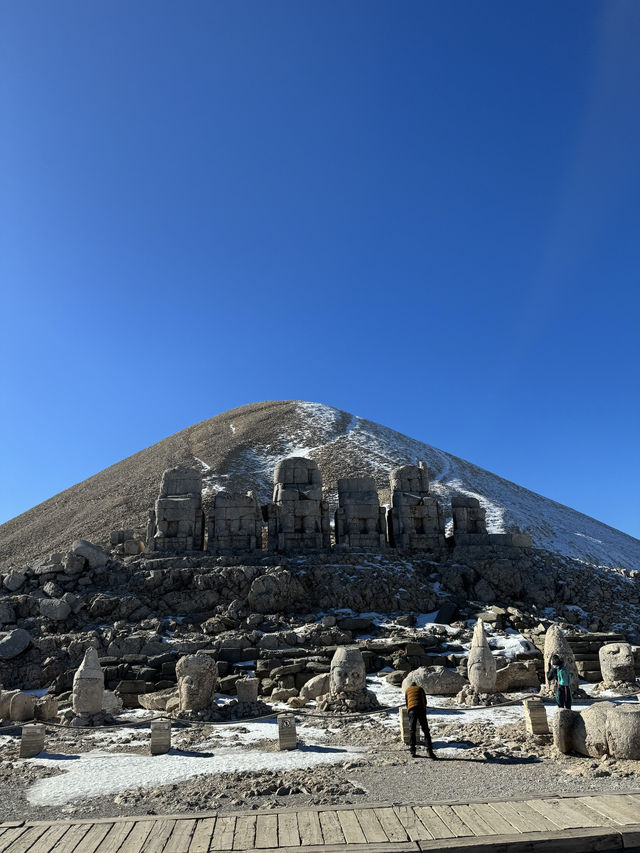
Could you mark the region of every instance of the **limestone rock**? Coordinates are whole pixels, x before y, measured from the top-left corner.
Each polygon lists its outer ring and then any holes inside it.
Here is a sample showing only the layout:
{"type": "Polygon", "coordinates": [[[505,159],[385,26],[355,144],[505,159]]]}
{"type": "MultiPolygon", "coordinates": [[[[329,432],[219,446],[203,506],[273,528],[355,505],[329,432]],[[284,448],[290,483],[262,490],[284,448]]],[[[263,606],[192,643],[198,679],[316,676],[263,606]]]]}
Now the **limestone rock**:
{"type": "Polygon", "coordinates": [[[15,592],[23,586],[26,580],[26,575],[15,570],[11,570],[4,578],[3,585],[9,592],[15,592]]]}
{"type": "Polygon", "coordinates": [[[35,719],[45,722],[52,722],[57,719],[58,709],[58,701],[56,697],[52,695],[47,695],[40,698],[35,701],[34,712],[35,719]]]}
{"type": "Polygon", "coordinates": [[[624,705],[619,705],[610,710],[606,719],[606,737],[609,754],[618,759],[635,760],[640,760],[640,706],[624,705]]]}
{"type": "Polygon", "coordinates": [[[307,701],[316,699],[320,696],[329,692],[330,688],[330,677],[329,673],[322,673],[313,677],[303,685],[300,691],[300,698],[307,701]]]}
{"type": "Polygon", "coordinates": [[[6,720],[10,719],[10,707],[13,697],[22,692],[19,690],[13,690],[9,691],[5,690],[0,690],[0,720],[6,720]]]}
{"type": "Polygon", "coordinates": [[[27,649],[31,645],[32,639],[30,633],[23,629],[18,628],[11,631],[0,639],[0,660],[9,660],[15,658],[27,649]]]}
{"type": "Polygon", "coordinates": [[[537,673],[535,661],[530,660],[526,661],[514,661],[501,668],[496,670],[496,680],[495,689],[500,692],[531,687],[539,688],[540,684],[537,673]]]}
{"type": "Polygon", "coordinates": [[[496,688],[496,664],[487,641],[483,621],[478,619],[474,628],[473,637],[469,654],[467,669],[469,682],[472,688],[479,693],[493,693],[496,688]]]}
{"type": "Polygon", "coordinates": [[[104,674],[100,665],[97,652],[94,648],[88,648],[80,666],[74,675],[72,693],[72,708],[76,715],[88,715],[99,714],[103,708],[104,674]]]}
{"type": "Polygon", "coordinates": [[[6,600],[0,600],[0,629],[4,625],[10,624],[15,622],[16,618],[15,612],[10,602],[6,600]]]}
{"type": "Polygon", "coordinates": [[[456,671],[442,666],[430,666],[428,667],[420,667],[410,672],[402,682],[403,693],[414,682],[423,688],[427,695],[456,696],[464,686],[468,684],[467,680],[456,671]]]}
{"type": "Polygon", "coordinates": [[[85,540],[80,539],[73,542],[71,548],[71,552],[76,555],[84,558],[91,569],[104,567],[107,563],[109,559],[109,555],[101,548],[85,540]]]}
{"type": "Polygon", "coordinates": [[[305,597],[304,589],[298,580],[292,576],[288,570],[279,569],[273,572],[257,577],[252,583],[248,596],[248,603],[251,611],[260,614],[275,613],[285,610],[295,610],[305,597]]]}
{"type": "Polygon", "coordinates": [[[171,699],[178,698],[178,693],[177,688],[170,688],[145,694],[139,694],[138,701],[141,707],[148,710],[163,711],[167,711],[167,704],[171,699]]]}
{"type": "Polygon", "coordinates": [[[34,711],[35,699],[33,695],[18,691],[12,696],[9,707],[9,720],[21,722],[34,719],[34,711]]]}
{"type": "Polygon", "coordinates": [[[41,599],[39,605],[39,609],[42,616],[52,621],[64,621],[71,615],[71,609],[68,603],[62,599],[53,598],[51,599],[41,599]]]}
{"type": "Polygon", "coordinates": [[[608,752],[606,732],[606,723],[609,713],[615,706],[609,702],[600,702],[590,706],[577,715],[574,719],[571,735],[571,750],[580,754],[596,758],[603,756],[608,752]]]}
{"type": "Polygon", "coordinates": [[[217,664],[209,656],[201,654],[186,655],[179,659],[176,665],[176,675],[178,679],[178,691],[180,706],[180,711],[197,711],[208,707],[213,702],[218,678],[218,671],[217,664]]]}
{"type": "Polygon", "coordinates": [[[618,682],[635,683],[635,675],[634,660],[631,645],[626,643],[611,643],[602,646],[599,651],[599,659],[604,687],[614,686],[618,682]]]}

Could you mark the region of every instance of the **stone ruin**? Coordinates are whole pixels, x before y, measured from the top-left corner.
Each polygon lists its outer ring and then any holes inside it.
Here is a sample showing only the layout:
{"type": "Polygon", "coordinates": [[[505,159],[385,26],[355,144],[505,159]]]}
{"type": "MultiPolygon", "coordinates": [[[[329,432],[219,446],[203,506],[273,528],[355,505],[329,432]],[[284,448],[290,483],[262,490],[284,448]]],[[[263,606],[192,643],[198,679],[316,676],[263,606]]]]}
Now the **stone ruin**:
{"type": "Polygon", "coordinates": [[[457,545],[471,545],[484,544],[489,541],[486,525],[486,511],[481,505],[477,498],[463,496],[465,497],[453,497],[451,503],[452,509],[454,538],[457,545]]]}
{"type": "Polygon", "coordinates": [[[262,514],[255,493],[249,492],[245,495],[222,491],[215,494],[208,517],[207,532],[207,551],[220,555],[227,555],[235,553],[252,553],[262,549],[262,514]]]}
{"type": "MultiPolygon", "coordinates": [[[[287,457],[275,466],[272,502],[260,507],[254,493],[238,494],[231,491],[217,492],[203,507],[201,470],[183,464],[164,472],[160,494],[149,516],[145,547],[132,530],[112,531],[112,546],[127,557],[142,553],[181,553],[205,550],[214,555],[256,554],[263,549],[263,525],[267,527],[267,549],[271,552],[303,552],[329,550],[333,546],[328,503],[323,497],[321,473],[315,460],[302,457],[287,457]]],[[[375,482],[372,477],[351,477],[338,479],[338,508],[335,513],[334,547],[338,550],[359,550],[379,552],[388,547],[409,551],[442,554],[456,548],[502,546],[524,548],[532,545],[529,535],[518,533],[487,534],[485,512],[476,497],[452,497],[453,535],[446,538],[443,507],[429,492],[428,468],[421,462],[394,469],[390,476],[391,508],[381,507],[375,482]]]]}
{"type": "Polygon", "coordinates": [[[640,686],[636,680],[633,650],[629,643],[609,643],[602,646],[599,651],[599,659],[602,678],[602,682],[595,688],[601,690],[613,689],[618,692],[627,693],[636,692],[640,686]]]}
{"type": "Polygon", "coordinates": [[[86,651],[82,662],[76,671],[73,680],[71,703],[71,708],[64,712],[62,717],[63,723],[75,727],[85,727],[106,725],[114,721],[104,709],[104,675],[96,649],[90,647],[86,651]]]}
{"type": "Polygon", "coordinates": [[[147,551],[162,552],[204,550],[204,519],[202,507],[202,476],[199,470],[183,465],[164,471],[160,494],[150,515],[147,532],[147,551]]]}
{"type": "Polygon", "coordinates": [[[237,698],[223,705],[216,702],[216,691],[219,682],[217,662],[207,653],[196,653],[181,656],[176,665],[177,687],[146,694],[140,697],[140,705],[150,710],[162,711],[182,719],[214,722],[255,717],[271,713],[271,707],[258,698],[259,681],[255,678],[239,679],[237,683],[237,698]]]}
{"type": "Polygon", "coordinates": [[[429,494],[429,478],[428,469],[421,461],[418,466],[408,465],[397,468],[392,471],[390,477],[391,498],[392,504],[387,513],[387,524],[388,536],[391,546],[405,550],[428,551],[438,552],[445,547],[445,524],[442,509],[437,500],[429,494]]]}
{"type": "Polygon", "coordinates": [[[338,494],[339,506],[335,514],[335,528],[336,544],[341,548],[349,548],[365,550],[381,550],[387,546],[385,530],[385,509],[380,507],[375,482],[372,477],[360,477],[358,478],[338,478],[338,494]]]}
{"type": "Polygon", "coordinates": [[[469,681],[469,686],[462,689],[456,698],[460,704],[476,705],[481,704],[486,705],[499,704],[506,701],[504,696],[496,691],[496,662],[491,652],[487,639],[483,619],[478,619],[475,626],[467,664],[467,674],[469,681]]]}
{"type": "Polygon", "coordinates": [[[566,709],[558,709],[552,720],[551,727],[555,746],[559,752],[566,754],[571,752],[595,758],[600,758],[607,755],[617,759],[640,760],[640,706],[628,704],[616,705],[612,702],[598,702],[580,712],[566,709]]]}
{"type": "Polygon", "coordinates": [[[374,710],[378,708],[379,704],[374,694],[366,689],[366,669],[362,652],[356,647],[343,647],[336,649],[330,665],[330,693],[317,697],[317,709],[322,712],[344,713],[374,710]]]}
{"type": "Polygon", "coordinates": [[[57,720],[58,706],[58,701],[52,694],[39,698],[30,693],[26,693],[20,690],[4,690],[0,689],[0,720],[15,722],[25,722],[33,720],[44,722],[51,722],[57,720]]]}
{"type": "Polygon", "coordinates": [[[573,652],[562,631],[558,625],[554,624],[546,631],[543,656],[544,662],[544,674],[545,682],[540,689],[541,696],[548,698],[554,698],[554,684],[550,682],[547,677],[551,658],[554,654],[558,655],[563,661],[570,674],[571,680],[570,688],[572,697],[574,701],[578,698],[585,698],[586,694],[579,686],[579,677],[573,652]]]}
{"type": "Polygon", "coordinates": [[[268,541],[270,550],[286,551],[293,550],[315,550],[328,549],[330,545],[330,532],[328,504],[322,497],[322,477],[316,461],[301,457],[290,457],[278,462],[274,472],[274,484],[273,501],[264,508],[264,515],[268,525],[268,541]]]}

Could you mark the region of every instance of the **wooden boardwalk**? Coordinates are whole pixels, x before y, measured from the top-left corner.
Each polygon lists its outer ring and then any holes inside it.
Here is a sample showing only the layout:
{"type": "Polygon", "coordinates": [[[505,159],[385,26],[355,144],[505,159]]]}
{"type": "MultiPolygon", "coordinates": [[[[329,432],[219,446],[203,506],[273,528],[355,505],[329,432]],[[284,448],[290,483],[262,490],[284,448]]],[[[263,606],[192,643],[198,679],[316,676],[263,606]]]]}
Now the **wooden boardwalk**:
{"type": "Polygon", "coordinates": [[[497,853],[544,850],[548,853],[581,853],[585,851],[640,850],[640,792],[633,793],[531,798],[403,805],[389,804],[167,816],[151,816],[54,822],[0,823],[0,853],[207,853],[211,851],[257,850],[284,853],[410,853],[433,850],[491,851],[497,853]]]}

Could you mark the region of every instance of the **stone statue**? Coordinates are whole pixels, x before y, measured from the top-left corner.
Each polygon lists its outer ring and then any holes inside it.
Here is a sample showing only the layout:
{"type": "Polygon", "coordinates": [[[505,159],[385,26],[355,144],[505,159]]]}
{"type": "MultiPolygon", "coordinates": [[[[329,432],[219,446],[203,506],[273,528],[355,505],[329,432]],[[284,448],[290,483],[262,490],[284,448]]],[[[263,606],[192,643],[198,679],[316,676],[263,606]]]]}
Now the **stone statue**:
{"type": "Polygon", "coordinates": [[[104,683],[104,674],[100,665],[96,649],[90,648],[86,651],[83,661],[74,676],[72,691],[72,709],[75,714],[81,716],[101,714],[103,705],[104,683]]]}
{"type": "Polygon", "coordinates": [[[337,647],[331,662],[329,680],[329,692],[317,698],[317,706],[320,711],[339,713],[344,713],[355,711],[373,710],[379,706],[377,699],[366,687],[366,669],[364,659],[358,647],[337,647]]]}
{"type": "Polygon", "coordinates": [[[362,654],[358,648],[338,647],[332,659],[330,669],[330,692],[335,694],[344,693],[355,693],[365,689],[366,681],[366,671],[365,664],[362,654]]]}
{"type": "Polygon", "coordinates": [[[202,501],[202,475],[200,471],[185,465],[179,465],[175,468],[166,470],[163,475],[160,494],[155,504],[154,517],[150,516],[147,532],[147,551],[172,552],[203,550],[204,532],[202,501]]]}
{"type": "Polygon", "coordinates": [[[623,684],[635,687],[636,683],[633,652],[631,646],[626,643],[610,643],[601,647],[599,651],[599,658],[602,675],[602,684],[605,689],[623,684]]]}
{"type": "Polygon", "coordinates": [[[630,704],[617,706],[611,702],[599,702],[580,712],[566,709],[559,709],[552,719],[551,727],[555,745],[559,751],[566,754],[572,752],[596,758],[609,755],[617,759],[640,760],[640,707],[630,704]]]}
{"type": "Polygon", "coordinates": [[[207,655],[197,654],[182,656],[176,666],[176,672],[178,683],[179,711],[197,711],[207,708],[213,703],[218,677],[217,663],[207,655]]]}
{"type": "Polygon", "coordinates": [[[263,508],[263,513],[268,525],[268,545],[270,550],[312,550],[330,547],[330,529],[327,503],[322,496],[322,477],[317,464],[314,460],[302,457],[287,457],[275,466],[273,500],[263,508]]]}
{"type": "Polygon", "coordinates": [[[339,507],[335,514],[336,543],[339,547],[372,550],[379,550],[386,547],[386,531],[385,510],[379,506],[379,500],[375,482],[372,477],[338,478],[338,491],[339,507]]]}
{"type": "Polygon", "coordinates": [[[442,508],[436,499],[429,494],[429,472],[423,461],[416,466],[408,465],[396,468],[390,473],[391,507],[387,512],[387,527],[390,543],[394,548],[438,552],[445,547],[445,526],[442,508]]]}
{"type": "Polygon", "coordinates": [[[496,688],[496,663],[489,647],[485,632],[484,624],[482,619],[478,619],[474,628],[473,637],[468,658],[467,673],[472,688],[478,693],[494,693],[496,688]]]}
{"type": "Polygon", "coordinates": [[[579,687],[579,678],[574,655],[562,631],[558,625],[552,624],[546,632],[544,648],[544,661],[545,683],[541,688],[541,694],[552,697],[554,692],[554,684],[547,679],[552,655],[557,655],[563,661],[565,668],[569,671],[571,679],[570,691],[573,698],[584,697],[584,693],[579,687]]]}

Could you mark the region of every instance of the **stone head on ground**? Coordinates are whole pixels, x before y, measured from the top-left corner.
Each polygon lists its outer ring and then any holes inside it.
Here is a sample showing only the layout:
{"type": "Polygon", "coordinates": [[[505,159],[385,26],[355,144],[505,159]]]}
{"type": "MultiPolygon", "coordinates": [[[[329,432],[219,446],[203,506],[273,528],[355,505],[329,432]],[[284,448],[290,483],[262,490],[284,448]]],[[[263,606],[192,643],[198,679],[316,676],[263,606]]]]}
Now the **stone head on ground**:
{"type": "Polygon", "coordinates": [[[176,664],[176,673],[178,681],[178,694],[181,711],[196,711],[209,707],[213,701],[218,678],[218,671],[216,663],[209,656],[201,654],[184,655],[176,664]]]}
{"type": "Polygon", "coordinates": [[[549,692],[553,686],[549,681],[547,676],[552,656],[557,655],[563,662],[564,667],[569,671],[571,679],[570,690],[575,697],[579,690],[579,678],[574,655],[569,644],[566,639],[563,632],[558,625],[552,624],[547,631],[545,636],[544,653],[545,687],[546,692],[549,692]]]}
{"type": "Polygon", "coordinates": [[[331,661],[330,674],[330,687],[331,693],[356,693],[366,689],[366,669],[364,659],[359,649],[354,647],[338,647],[331,661]]]}
{"type": "Polygon", "coordinates": [[[603,682],[605,686],[612,685],[620,682],[635,683],[635,672],[633,652],[630,644],[624,643],[610,643],[601,647],[599,651],[599,659],[603,682]]]}

